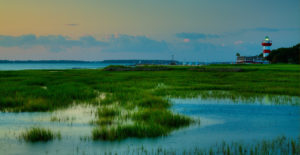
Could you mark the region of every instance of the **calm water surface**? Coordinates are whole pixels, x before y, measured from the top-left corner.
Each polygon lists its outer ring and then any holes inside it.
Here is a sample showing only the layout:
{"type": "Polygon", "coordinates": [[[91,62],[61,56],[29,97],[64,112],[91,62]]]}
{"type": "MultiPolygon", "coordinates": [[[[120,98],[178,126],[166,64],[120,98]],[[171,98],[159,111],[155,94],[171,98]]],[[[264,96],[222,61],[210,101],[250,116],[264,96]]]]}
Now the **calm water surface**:
{"type": "Polygon", "coordinates": [[[151,139],[128,139],[118,142],[104,142],[100,141],[96,142],[80,140],[81,137],[90,136],[92,128],[87,122],[94,118],[90,115],[93,108],[87,106],[77,107],[64,111],[59,111],[52,113],[0,113],[0,154],[91,154],[107,152],[125,152],[129,149],[144,147],[150,150],[153,148],[168,148],[180,151],[191,149],[194,147],[207,147],[223,141],[231,142],[233,141],[238,142],[251,143],[263,139],[270,139],[282,136],[297,138],[300,134],[300,106],[264,104],[250,104],[246,102],[234,103],[229,100],[214,100],[212,99],[206,100],[199,98],[195,99],[172,99],[173,104],[172,111],[193,117],[201,121],[200,125],[195,125],[173,132],[170,136],[151,139]],[[17,140],[17,136],[25,129],[32,126],[40,126],[50,128],[56,131],[60,131],[62,135],[62,140],[45,143],[36,143],[34,144],[22,142],[17,140]],[[70,122],[50,122],[51,116],[67,116],[72,118],[70,122]]]}

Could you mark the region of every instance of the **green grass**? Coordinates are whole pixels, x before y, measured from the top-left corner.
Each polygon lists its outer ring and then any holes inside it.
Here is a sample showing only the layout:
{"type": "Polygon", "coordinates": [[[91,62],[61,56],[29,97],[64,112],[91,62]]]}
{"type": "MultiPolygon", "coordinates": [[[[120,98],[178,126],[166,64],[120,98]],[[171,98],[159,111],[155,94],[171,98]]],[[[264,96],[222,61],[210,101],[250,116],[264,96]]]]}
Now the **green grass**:
{"type": "Polygon", "coordinates": [[[28,142],[37,142],[41,141],[46,142],[55,139],[55,138],[60,139],[61,137],[60,133],[54,133],[49,129],[40,128],[36,127],[31,127],[33,128],[29,129],[23,133],[21,134],[20,138],[28,142]]]}
{"type": "Polygon", "coordinates": [[[133,71],[99,70],[43,70],[7,71],[0,71],[0,110],[17,112],[50,111],[61,108],[65,108],[75,103],[89,103],[99,107],[96,120],[90,123],[96,125],[92,135],[94,139],[123,139],[129,137],[150,137],[167,135],[178,128],[186,126],[193,122],[193,121],[183,116],[171,113],[168,109],[170,105],[169,97],[195,97],[200,96],[204,98],[228,98],[234,100],[249,100],[267,94],[271,96],[283,95],[288,96],[300,96],[300,65],[289,65],[278,64],[274,65],[213,65],[196,67],[184,66],[140,66],[133,71]],[[105,94],[105,99],[98,99],[99,94],[105,94]],[[102,138],[103,133],[110,133],[111,136],[102,138]],[[141,131],[148,132],[142,135],[141,131]]]}

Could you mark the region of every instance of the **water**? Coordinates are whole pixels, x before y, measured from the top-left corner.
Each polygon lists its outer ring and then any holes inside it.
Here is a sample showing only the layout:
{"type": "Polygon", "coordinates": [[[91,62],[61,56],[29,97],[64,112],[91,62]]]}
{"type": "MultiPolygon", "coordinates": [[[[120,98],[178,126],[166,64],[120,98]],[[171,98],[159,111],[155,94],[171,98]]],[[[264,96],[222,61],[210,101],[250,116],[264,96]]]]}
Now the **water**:
{"type": "Polygon", "coordinates": [[[226,104],[220,104],[221,100],[212,100],[190,99],[178,99],[174,101],[173,109],[179,113],[195,117],[201,117],[201,124],[200,128],[195,128],[190,131],[194,133],[192,137],[203,140],[206,142],[210,142],[223,140],[228,141],[248,141],[262,139],[271,139],[280,136],[292,137],[295,138],[300,135],[300,106],[278,105],[252,104],[235,103],[229,104],[228,100],[222,101],[226,104]]]}
{"type": "Polygon", "coordinates": [[[111,63],[93,62],[66,62],[50,63],[42,62],[44,63],[32,62],[26,62],[22,63],[0,63],[0,70],[19,70],[38,69],[92,69],[103,68],[110,65],[131,65],[133,64],[119,63],[111,63]]]}
{"type": "Polygon", "coordinates": [[[300,133],[300,106],[265,104],[250,104],[245,101],[238,103],[227,100],[220,100],[195,98],[197,99],[172,99],[173,104],[172,111],[190,116],[201,121],[200,125],[197,124],[174,132],[167,137],[138,139],[132,138],[117,142],[91,141],[79,140],[83,137],[90,136],[92,128],[88,122],[93,119],[94,108],[89,106],[76,106],[64,111],[60,110],[53,113],[49,112],[43,113],[0,113],[0,154],[91,154],[107,152],[125,152],[131,149],[139,148],[143,146],[149,150],[157,148],[166,148],[180,151],[187,150],[197,147],[203,148],[208,147],[223,141],[232,142],[232,141],[250,143],[264,139],[271,139],[280,136],[285,136],[291,138],[297,138],[300,133]],[[17,136],[25,129],[33,126],[40,126],[50,128],[54,131],[60,131],[62,135],[62,140],[57,140],[46,143],[28,143],[17,140],[17,136]],[[60,122],[50,122],[54,115],[60,118],[70,117],[68,119],[64,119],[60,122]]]}

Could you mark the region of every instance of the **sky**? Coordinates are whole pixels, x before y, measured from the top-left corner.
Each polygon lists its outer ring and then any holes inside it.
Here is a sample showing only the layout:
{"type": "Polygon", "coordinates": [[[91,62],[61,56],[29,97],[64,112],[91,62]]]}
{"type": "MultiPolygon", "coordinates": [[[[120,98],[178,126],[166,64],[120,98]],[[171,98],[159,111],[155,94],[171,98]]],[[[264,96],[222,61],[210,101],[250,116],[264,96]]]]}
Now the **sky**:
{"type": "Polygon", "coordinates": [[[300,0],[294,0],[209,0],[109,0],[0,0],[0,60],[83,60],[94,61],[112,59],[170,59],[173,54],[176,60],[185,61],[200,61],[204,62],[221,61],[234,61],[237,52],[244,56],[257,55],[262,52],[261,41],[268,35],[273,42],[273,49],[292,46],[300,42],[300,0]]]}

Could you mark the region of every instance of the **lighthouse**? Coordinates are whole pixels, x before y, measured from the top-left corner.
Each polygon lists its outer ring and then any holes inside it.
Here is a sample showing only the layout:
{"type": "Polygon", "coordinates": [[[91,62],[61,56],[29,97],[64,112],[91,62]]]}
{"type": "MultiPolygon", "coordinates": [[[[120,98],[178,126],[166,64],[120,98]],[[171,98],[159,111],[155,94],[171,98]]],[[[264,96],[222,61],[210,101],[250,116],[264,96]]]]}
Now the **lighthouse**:
{"type": "Polygon", "coordinates": [[[268,56],[271,50],[270,49],[271,45],[272,47],[272,42],[268,36],[266,36],[262,43],[263,49],[263,56],[264,58],[268,56]]]}

